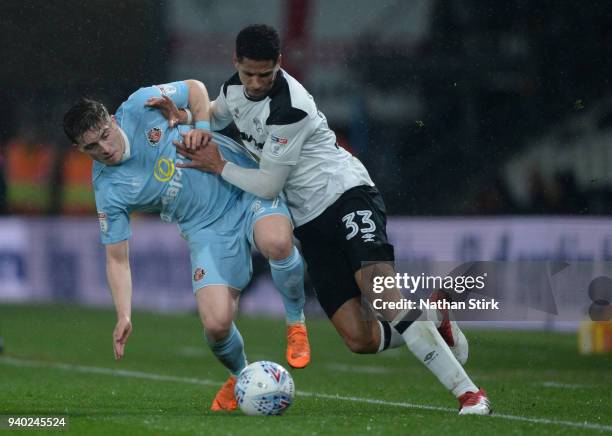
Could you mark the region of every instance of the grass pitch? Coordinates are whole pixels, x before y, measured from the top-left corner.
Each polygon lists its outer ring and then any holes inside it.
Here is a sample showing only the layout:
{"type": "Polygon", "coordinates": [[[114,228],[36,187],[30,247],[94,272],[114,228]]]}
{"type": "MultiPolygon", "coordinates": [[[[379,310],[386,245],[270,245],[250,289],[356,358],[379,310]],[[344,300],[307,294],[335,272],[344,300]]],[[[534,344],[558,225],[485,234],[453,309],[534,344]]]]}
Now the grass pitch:
{"type": "MultiPolygon", "coordinates": [[[[0,305],[0,334],[5,340],[5,351],[0,357],[0,415],[63,415],[69,418],[69,432],[76,434],[192,434],[277,435],[363,434],[374,435],[415,434],[549,434],[612,433],[612,356],[578,356],[575,335],[541,332],[467,331],[471,355],[466,368],[476,383],[487,390],[495,409],[492,417],[460,417],[456,414],[457,402],[404,347],[373,356],[352,355],[345,347],[327,319],[309,319],[309,331],[313,352],[311,365],[304,370],[291,370],[298,392],[294,403],[283,417],[246,417],[239,412],[215,414],[208,410],[211,400],[228,375],[206,347],[196,315],[164,315],[136,312],[133,316],[134,329],[122,361],[113,361],[111,335],[115,321],[114,312],[69,306],[28,306],[0,305]]],[[[244,336],[248,360],[272,360],[286,366],[284,324],[280,319],[238,318],[237,324],[244,336]]]]}

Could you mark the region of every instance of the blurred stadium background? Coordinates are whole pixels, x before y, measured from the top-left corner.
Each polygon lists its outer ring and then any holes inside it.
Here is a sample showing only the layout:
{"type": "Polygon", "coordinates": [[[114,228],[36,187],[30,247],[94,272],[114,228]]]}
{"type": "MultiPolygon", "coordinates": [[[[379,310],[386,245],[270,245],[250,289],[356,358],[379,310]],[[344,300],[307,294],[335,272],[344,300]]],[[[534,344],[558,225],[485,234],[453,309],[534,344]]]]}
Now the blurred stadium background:
{"type": "MultiPolygon", "coordinates": [[[[345,1],[299,0],[220,1],[180,0],[63,1],[3,0],[0,11],[0,209],[0,302],[56,302],[108,306],[112,303],[105,283],[103,249],[99,242],[90,177],[90,161],[73,150],[61,131],[61,120],[67,107],[82,95],[103,99],[111,110],[139,86],[189,78],[202,79],[214,99],[223,81],[233,73],[231,59],[236,31],[248,24],[262,21],[278,28],[283,39],[283,65],[311,91],[342,144],[362,160],[385,197],[390,217],[389,231],[399,259],[464,260],[612,260],[612,89],[609,80],[612,63],[612,5],[606,1],[561,1],[425,0],[345,1]]],[[[159,223],[158,217],[141,215],[133,218],[132,258],[135,308],[169,311],[193,310],[187,249],[174,228],[159,223]]],[[[243,312],[279,315],[283,309],[268,279],[265,262],[256,257],[254,279],[242,302],[243,312]]],[[[545,313],[536,328],[561,328],[545,313]]],[[[321,312],[312,297],[307,308],[311,314],[321,312]]]]}

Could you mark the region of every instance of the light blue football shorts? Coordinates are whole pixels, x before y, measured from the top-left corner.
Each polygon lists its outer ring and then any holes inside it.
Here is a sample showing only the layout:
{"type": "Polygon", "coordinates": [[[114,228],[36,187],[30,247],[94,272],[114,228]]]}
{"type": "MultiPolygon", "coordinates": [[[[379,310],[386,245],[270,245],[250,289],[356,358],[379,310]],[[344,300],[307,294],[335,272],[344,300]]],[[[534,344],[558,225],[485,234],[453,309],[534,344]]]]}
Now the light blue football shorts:
{"type": "Polygon", "coordinates": [[[291,216],[284,200],[279,197],[273,200],[266,200],[244,192],[240,200],[225,217],[212,225],[195,232],[188,237],[188,243],[191,255],[192,275],[192,287],[194,293],[201,288],[212,285],[227,285],[240,291],[245,288],[252,276],[252,269],[251,248],[254,244],[253,232],[255,223],[259,220],[268,216],[275,215],[286,216],[291,222],[291,216]]]}

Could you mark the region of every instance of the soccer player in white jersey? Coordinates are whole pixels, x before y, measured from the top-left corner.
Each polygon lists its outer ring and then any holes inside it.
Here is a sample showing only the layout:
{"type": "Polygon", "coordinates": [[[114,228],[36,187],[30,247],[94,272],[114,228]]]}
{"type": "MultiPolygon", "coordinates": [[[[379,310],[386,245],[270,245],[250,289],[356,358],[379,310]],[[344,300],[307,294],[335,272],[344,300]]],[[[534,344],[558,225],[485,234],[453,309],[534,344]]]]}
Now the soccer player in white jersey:
{"type": "MultiPolygon", "coordinates": [[[[132,94],[111,117],[100,101],[84,100],[73,106],[64,116],[64,130],[76,148],[94,160],[92,177],[100,226],[101,239],[106,248],[107,275],[117,313],[117,322],[113,334],[115,358],[120,359],[132,330],[131,315],[131,277],[128,253],[128,240],[131,234],[129,216],[134,211],[158,212],[163,221],[177,222],[183,237],[189,245],[192,265],[192,286],[208,344],[214,354],[230,372],[230,376],[211,404],[211,410],[234,410],[237,406],[234,394],[235,377],[246,365],[242,337],[233,322],[239,294],[251,277],[251,246],[254,241],[263,249],[273,252],[274,239],[263,237],[261,224],[271,220],[291,228],[289,212],[281,199],[266,200],[245,192],[214,175],[191,170],[182,170],[177,166],[182,161],[173,144],[181,137],[187,143],[209,136],[209,103],[207,91],[199,81],[189,80],[142,88],[132,94]],[[182,108],[191,108],[196,128],[175,126],[154,108],[159,99],[172,101],[182,108]]],[[[274,266],[279,269],[275,282],[283,295],[288,317],[292,314],[303,323],[303,270],[301,257],[290,243],[295,257],[274,266]]],[[[222,146],[225,157],[244,166],[258,167],[256,162],[245,154],[241,146],[223,135],[214,134],[214,139],[222,146]]]]}
{"type": "Polygon", "coordinates": [[[387,301],[398,301],[403,297],[397,288],[375,295],[372,290],[373,276],[395,276],[392,264],[394,257],[393,246],[387,241],[385,208],[382,198],[361,162],[339,146],[322,113],[318,110],[313,98],[300,83],[281,68],[280,40],[275,29],[265,25],[253,25],[245,28],[238,34],[233,62],[237,71],[222,87],[219,95],[211,106],[211,122],[213,129],[220,129],[233,121],[236,125],[246,148],[259,158],[259,169],[246,168],[224,160],[214,143],[184,144],[176,148],[190,159],[184,166],[222,175],[225,180],[246,191],[265,198],[273,198],[283,190],[296,226],[294,233],[301,243],[304,257],[321,305],[348,347],[355,353],[373,353],[405,343],[413,354],[426,365],[459,401],[461,414],[488,414],[491,410],[487,395],[472,382],[454,354],[467,358],[465,341],[460,343],[459,330],[449,328],[448,318],[438,326],[411,311],[385,309],[379,312],[383,320],[373,320],[364,315],[360,299],[362,295],[369,301],[381,297],[387,301]]]}

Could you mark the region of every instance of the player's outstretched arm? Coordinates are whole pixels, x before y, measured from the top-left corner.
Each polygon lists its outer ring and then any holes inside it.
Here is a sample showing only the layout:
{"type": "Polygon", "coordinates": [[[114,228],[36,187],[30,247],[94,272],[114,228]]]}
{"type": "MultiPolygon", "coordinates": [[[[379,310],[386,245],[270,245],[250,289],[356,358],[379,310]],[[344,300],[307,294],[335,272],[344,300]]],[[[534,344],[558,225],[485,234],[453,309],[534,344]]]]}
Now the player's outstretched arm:
{"type": "Polygon", "coordinates": [[[282,191],[292,168],[297,164],[303,144],[312,132],[313,127],[309,125],[309,118],[304,115],[304,118],[291,124],[283,125],[269,125],[269,134],[263,147],[259,169],[244,168],[230,162],[219,164],[209,151],[214,161],[209,162],[206,170],[215,172],[223,177],[228,182],[252,194],[268,199],[273,199],[282,191]]]}
{"type": "Polygon", "coordinates": [[[193,116],[193,122],[198,129],[198,122],[203,122],[208,123],[208,130],[210,130],[210,99],[206,88],[204,84],[197,80],[190,79],[184,81],[188,88],[189,94],[188,104],[193,116]]]}
{"type": "Polygon", "coordinates": [[[115,360],[123,358],[125,345],[132,331],[131,316],[131,300],[132,288],[131,273],[129,261],[129,251],[128,240],[106,245],[106,266],[107,278],[115,306],[117,315],[117,322],[113,334],[113,345],[115,360]]]}
{"type": "Polygon", "coordinates": [[[172,99],[166,95],[162,95],[161,97],[151,97],[146,101],[145,106],[151,107],[159,110],[168,121],[169,126],[173,128],[180,124],[193,124],[192,115],[183,108],[179,109],[172,99]]]}
{"type": "Polygon", "coordinates": [[[245,191],[266,199],[274,199],[282,190],[292,167],[288,165],[277,164],[262,158],[259,169],[245,168],[225,160],[220,153],[216,144],[212,142],[206,147],[195,150],[188,148],[183,144],[173,140],[179,154],[190,160],[183,163],[176,163],[178,168],[192,168],[211,173],[220,175],[227,181],[245,191]]]}
{"type": "Polygon", "coordinates": [[[183,81],[188,90],[188,104],[189,112],[179,109],[173,99],[165,95],[158,97],[151,97],[146,101],[145,106],[153,107],[159,110],[168,121],[170,127],[174,127],[178,124],[194,124],[195,128],[186,133],[181,133],[182,138],[182,142],[188,149],[196,149],[206,146],[211,138],[210,117],[211,104],[207,90],[204,84],[197,80],[190,79],[183,81]]]}

